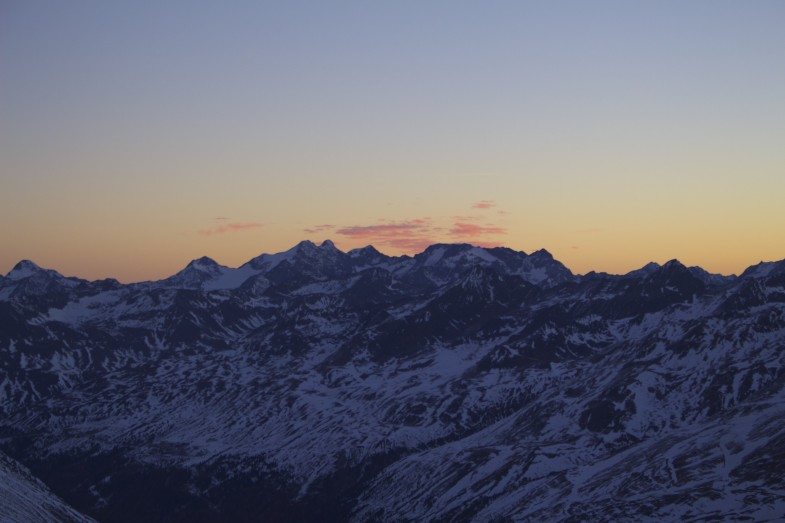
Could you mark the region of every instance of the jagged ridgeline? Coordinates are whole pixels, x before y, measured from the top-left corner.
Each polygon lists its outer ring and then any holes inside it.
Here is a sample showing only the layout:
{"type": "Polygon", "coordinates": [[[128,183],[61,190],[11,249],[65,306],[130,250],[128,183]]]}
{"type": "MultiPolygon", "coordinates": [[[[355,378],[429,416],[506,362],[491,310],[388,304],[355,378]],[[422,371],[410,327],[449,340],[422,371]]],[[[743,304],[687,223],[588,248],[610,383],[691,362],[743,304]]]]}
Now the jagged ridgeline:
{"type": "Polygon", "coordinates": [[[649,265],[625,275],[591,274],[576,276],[544,250],[531,253],[466,245],[434,245],[414,257],[389,257],[370,247],[342,253],[329,241],[318,246],[306,241],[283,253],[262,255],[235,269],[202,257],[165,280],[125,285],[114,280],[84,281],[22,261],[0,281],[0,450],[0,474],[13,489],[0,490],[5,511],[17,519],[81,520],[84,514],[102,521],[761,521],[785,519],[785,261],[757,264],[737,277],[719,276],[675,261],[649,265]],[[47,503],[49,512],[29,512],[47,503]]]}

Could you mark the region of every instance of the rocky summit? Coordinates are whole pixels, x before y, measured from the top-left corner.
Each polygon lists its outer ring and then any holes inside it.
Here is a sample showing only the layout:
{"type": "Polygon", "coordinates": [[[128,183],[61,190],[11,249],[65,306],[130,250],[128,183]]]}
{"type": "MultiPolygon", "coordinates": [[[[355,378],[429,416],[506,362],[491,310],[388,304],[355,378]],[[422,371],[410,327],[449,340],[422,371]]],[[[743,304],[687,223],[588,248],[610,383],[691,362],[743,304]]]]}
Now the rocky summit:
{"type": "Polygon", "coordinates": [[[737,277],[717,275],[673,261],[620,275],[575,275],[545,250],[532,253],[467,245],[434,245],[414,257],[389,257],[370,247],[342,253],[329,241],[319,245],[306,241],[283,253],[262,255],[235,269],[206,258],[195,260],[169,279],[132,284],[71,278],[23,260],[0,282],[0,470],[0,512],[13,520],[97,521],[541,521],[772,521],[785,519],[785,261],[757,264],[737,277]]]}

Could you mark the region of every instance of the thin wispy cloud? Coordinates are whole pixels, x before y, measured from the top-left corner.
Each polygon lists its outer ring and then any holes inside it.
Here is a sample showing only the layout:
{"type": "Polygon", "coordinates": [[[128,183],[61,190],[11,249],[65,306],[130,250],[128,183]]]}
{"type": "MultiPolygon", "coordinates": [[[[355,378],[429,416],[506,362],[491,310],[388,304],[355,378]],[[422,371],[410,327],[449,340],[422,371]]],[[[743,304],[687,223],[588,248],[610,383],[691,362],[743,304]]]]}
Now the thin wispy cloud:
{"type": "MultiPolygon", "coordinates": [[[[335,229],[335,234],[352,239],[370,243],[378,247],[389,247],[411,253],[420,252],[432,244],[442,242],[468,242],[478,246],[489,247],[498,246],[501,242],[488,238],[507,234],[506,228],[490,223],[477,223],[482,218],[462,216],[454,216],[449,225],[437,225],[429,218],[423,218],[404,221],[385,221],[381,223],[370,225],[357,225],[339,228],[335,229]]],[[[313,227],[315,232],[319,227],[313,227]]]]}
{"type": "Polygon", "coordinates": [[[472,238],[480,237],[490,235],[498,235],[507,233],[506,229],[492,224],[484,225],[479,225],[474,223],[456,222],[450,230],[450,234],[457,237],[472,238]]]}
{"type": "Polygon", "coordinates": [[[362,226],[353,226],[340,229],[336,231],[339,234],[355,238],[373,238],[377,237],[388,238],[393,238],[401,236],[403,234],[407,235],[416,232],[424,232],[430,230],[430,223],[424,220],[411,220],[413,221],[362,226]]]}
{"type": "Polygon", "coordinates": [[[260,228],[264,225],[257,222],[236,222],[234,223],[228,223],[220,225],[210,229],[199,230],[198,233],[205,236],[219,235],[232,232],[240,232],[260,228]]]}
{"type": "Polygon", "coordinates": [[[471,208],[484,210],[489,209],[496,207],[496,203],[494,201],[486,200],[481,200],[473,205],[471,208]]]}
{"type": "Polygon", "coordinates": [[[379,247],[386,246],[407,251],[419,251],[436,242],[434,234],[439,228],[434,227],[429,219],[423,218],[400,222],[389,222],[371,225],[358,225],[337,229],[336,234],[359,240],[366,241],[379,247]]]}

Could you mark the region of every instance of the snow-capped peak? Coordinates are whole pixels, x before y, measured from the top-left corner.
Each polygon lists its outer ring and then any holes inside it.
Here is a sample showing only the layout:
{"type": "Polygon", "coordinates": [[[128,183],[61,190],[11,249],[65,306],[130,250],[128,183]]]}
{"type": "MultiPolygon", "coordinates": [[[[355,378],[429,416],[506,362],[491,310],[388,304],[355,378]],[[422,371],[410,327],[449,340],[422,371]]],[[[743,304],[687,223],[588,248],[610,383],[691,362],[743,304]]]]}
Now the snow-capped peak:
{"type": "Polygon", "coordinates": [[[323,243],[319,246],[321,249],[338,250],[333,241],[327,239],[322,242],[323,243]]]}
{"type": "Polygon", "coordinates": [[[547,260],[554,260],[553,256],[550,252],[543,248],[536,251],[529,255],[530,257],[539,258],[547,260]]]}
{"type": "Polygon", "coordinates": [[[301,249],[303,250],[316,249],[316,246],[310,241],[304,240],[288,250],[272,254],[264,253],[254,258],[245,264],[243,267],[248,266],[265,271],[270,270],[278,265],[283,261],[292,259],[301,249]]]}
{"type": "Polygon", "coordinates": [[[185,267],[203,271],[208,270],[213,270],[221,267],[216,261],[206,256],[204,256],[193,260],[185,267]]]}
{"type": "Polygon", "coordinates": [[[741,277],[745,277],[762,278],[774,275],[781,272],[785,272],[785,260],[774,262],[764,262],[762,261],[755,265],[749,267],[742,273],[741,277]]]}
{"type": "Polygon", "coordinates": [[[371,245],[369,245],[364,247],[360,248],[353,249],[347,252],[348,255],[353,258],[364,256],[372,256],[381,255],[383,254],[371,245]]]}
{"type": "Polygon", "coordinates": [[[17,263],[13,268],[6,276],[8,278],[12,280],[20,280],[41,272],[55,272],[53,271],[48,271],[42,268],[30,260],[25,259],[17,263]]]}

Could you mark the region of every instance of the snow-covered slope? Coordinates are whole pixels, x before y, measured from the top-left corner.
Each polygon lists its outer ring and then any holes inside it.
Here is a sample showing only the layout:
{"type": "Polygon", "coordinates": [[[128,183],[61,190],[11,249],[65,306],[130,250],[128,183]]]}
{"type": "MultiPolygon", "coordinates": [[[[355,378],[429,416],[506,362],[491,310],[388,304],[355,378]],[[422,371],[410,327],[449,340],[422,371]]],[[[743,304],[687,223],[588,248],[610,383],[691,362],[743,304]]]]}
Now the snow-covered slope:
{"type": "Polygon", "coordinates": [[[52,493],[42,482],[37,479],[22,465],[0,452],[0,521],[11,523],[50,522],[54,523],[75,522],[89,522],[94,521],[73,509],[52,493]]]}
{"type": "Polygon", "coordinates": [[[741,277],[722,277],[673,261],[620,276],[595,274],[576,277],[544,250],[532,254],[462,245],[435,245],[413,257],[388,257],[371,248],[343,253],[332,244],[303,242],[283,253],[261,256],[234,270],[202,258],[168,280],[124,286],[112,280],[88,282],[45,272],[45,292],[26,280],[43,277],[40,268],[23,277],[0,279],[0,445],[78,509],[102,519],[117,521],[154,517],[179,520],[364,521],[590,521],[761,520],[785,516],[785,269],[785,261],[750,268],[741,277]]]}

